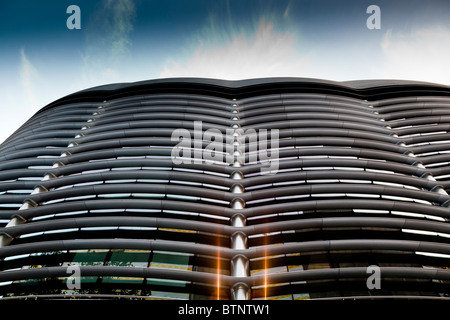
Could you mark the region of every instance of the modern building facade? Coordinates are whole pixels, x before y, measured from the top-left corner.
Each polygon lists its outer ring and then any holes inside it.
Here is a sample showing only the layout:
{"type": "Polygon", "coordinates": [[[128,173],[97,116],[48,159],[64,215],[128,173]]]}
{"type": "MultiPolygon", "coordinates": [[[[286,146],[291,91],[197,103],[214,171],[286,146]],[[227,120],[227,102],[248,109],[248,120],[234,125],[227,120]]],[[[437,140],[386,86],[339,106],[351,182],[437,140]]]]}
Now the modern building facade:
{"type": "Polygon", "coordinates": [[[403,81],[371,81],[339,82],[298,78],[280,78],[231,81],[180,78],[101,86],[71,94],[41,109],[0,146],[0,295],[2,299],[74,297],[96,299],[337,299],[412,298],[445,299],[450,295],[450,196],[450,87],[434,84],[403,81]]]}

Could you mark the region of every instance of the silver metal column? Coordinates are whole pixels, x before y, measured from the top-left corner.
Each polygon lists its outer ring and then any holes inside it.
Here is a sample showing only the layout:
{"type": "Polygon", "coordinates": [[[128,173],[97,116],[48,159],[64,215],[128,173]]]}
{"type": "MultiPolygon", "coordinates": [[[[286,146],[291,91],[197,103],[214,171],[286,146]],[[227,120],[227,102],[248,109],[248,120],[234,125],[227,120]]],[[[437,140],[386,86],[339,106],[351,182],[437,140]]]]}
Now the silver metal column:
{"type": "MultiPolygon", "coordinates": [[[[239,140],[237,138],[240,134],[238,130],[241,127],[236,123],[232,125],[233,131],[233,139],[227,139],[233,146],[233,161],[232,166],[237,169],[230,175],[231,179],[236,180],[236,183],[232,186],[230,191],[237,195],[231,203],[232,208],[238,210],[245,208],[245,201],[238,196],[244,192],[245,192],[244,187],[238,182],[245,177],[239,169],[239,168],[243,166],[242,153],[239,140]]],[[[231,260],[231,275],[234,277],[248,277],[250,273],[249,270],[249,262],[247,257],[238,253],[231,260]]],[[[248,300],[250,297],[250,288],[244,283],[238,281],[231,289],[231,296],[233,300],[248,300]]],[[[248,237],[242,232],[237,230],[231,237],[231,248],[237,251],[248,249],[248,237]]],[[[231,225],[238,228],[243,228],[246,224],[246,220],[244,216],[237,212],[231,219],[231,225]]],[[[233,115],[232,120],[235,121],[239,120],[237,106],[238,108],[238,103],[233,103],[231,107],[236,108],[232,110],[233,115]]]]}

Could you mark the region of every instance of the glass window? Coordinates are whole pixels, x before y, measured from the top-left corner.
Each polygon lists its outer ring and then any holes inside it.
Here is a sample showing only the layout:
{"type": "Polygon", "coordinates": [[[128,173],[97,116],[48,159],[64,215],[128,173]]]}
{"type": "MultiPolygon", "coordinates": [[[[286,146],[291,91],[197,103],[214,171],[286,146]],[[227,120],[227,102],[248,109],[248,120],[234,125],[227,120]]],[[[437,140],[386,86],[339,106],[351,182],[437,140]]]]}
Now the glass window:
{"type": "Polygon", "coordinates": [[[179,299],[188,300],[189,298],[189,294],[187,293],[173,292],[155,291],[153,290],[150,295],[151,296],[157,298],[175,299],[179,299]]]}
{"type": "Polygon", "coordinates": [[[155,251],[153,254],[152,260],[149,266],[155,268],[176,269],[190,271],[192,271],[192,265],[189,263],[191,255],[178,253],[168,252],[159,252],[155,251]]]}
{"type": "Polygon", "coordinates": [[[108,283],[135,284],[142,284],[144,279],[143,278],[133,277],[129,277],[111,276],[107,276],[102,278],[102,283],[108,283]]]}
{"type": "Polygon", "coordinates": [[[105,259],[108,252],[108,250],[84,250],[82,251],[76,251],[73,259],[72,260],[71,265],[90,266],[100,266],[104,264],[105,259]]]}
{"type": "Polygon", "coordinates": [[[113,250],[108,265],[115,266],[140,267],[147,267],[151,251],[142,250],[113,250]]]}

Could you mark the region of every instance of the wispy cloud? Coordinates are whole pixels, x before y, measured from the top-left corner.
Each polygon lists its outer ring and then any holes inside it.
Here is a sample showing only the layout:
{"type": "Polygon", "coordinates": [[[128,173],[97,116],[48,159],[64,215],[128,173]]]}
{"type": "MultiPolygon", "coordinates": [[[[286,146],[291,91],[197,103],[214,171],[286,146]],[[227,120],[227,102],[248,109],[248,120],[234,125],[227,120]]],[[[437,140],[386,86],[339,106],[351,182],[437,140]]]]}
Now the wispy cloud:
{"type": "Polygon", "coordinates": [[[86,29],[86,45],[82,56],[83,60],[85,80],[91,85],[101,84],[122,81],[120,64],[129,56],[132,43],[130,35],[133,30],[133,22],[136,15],[135,5],[133,0],[123,0],[119,1],[109,0],[104,0],[101,9],[93,15],[86,29]]]}
{"type": "Polygon", "coordinates": [[[289,17],[289,13],[291,8],[291,3],[290,1],[286,7],[285,12],[284,10],[283,16],[284,18],[288,18],[289,17]]]}
{"type": "Polygon", "coordinates": [[[437,25],[425,27],[408,33],[401,33],[390,30],[387,31],[382,41],[381,46],[384,58],[384,66],[380,71],[382,76],[386,78],[395,78],[435,82],[450,85],[450,61],[448,58],[448,52],[450,52],[450,28],[437,25]]]}
{"type": "Polygon", "coordinates": [[[2,69],[2,77],[0,81],[3,90],[1,99],[0,116],[0,143],[2,142],[17,129],[40,108],[45,105],[45,100],[42,88],[45,81],[39,71],[40,69],[30,59],[24,47],[17,51],[17,64],[12,64],[7,68],[2,69]]]}
{"type": "Polygon", "coordinates": [[[39,75],[36,69],[27,57],[24,48],[20,48],[20,80],[28,103],[35,108],[38,104],[36,97],[35,90],[35,84],[39,79],[39,75]]]}
{"type": "Polygon", "coordinates": [[[277,31],[273,22],[261,17],[254,33],[245,32],[242,28],[238,33],[235,29],[229,30],[218,29],[216,25],[211,26],[211,37],[203,37],[198,39],[197,46],[192,55],[185,61],[169,60],[159,77],[200,77],[230,79],[240,79],[260,77],[289,76],[297,76],[305,73],[308,68],[308,56],[299,54],[295,49],[296,36],[291,32],[286,32],[277,31]]]}

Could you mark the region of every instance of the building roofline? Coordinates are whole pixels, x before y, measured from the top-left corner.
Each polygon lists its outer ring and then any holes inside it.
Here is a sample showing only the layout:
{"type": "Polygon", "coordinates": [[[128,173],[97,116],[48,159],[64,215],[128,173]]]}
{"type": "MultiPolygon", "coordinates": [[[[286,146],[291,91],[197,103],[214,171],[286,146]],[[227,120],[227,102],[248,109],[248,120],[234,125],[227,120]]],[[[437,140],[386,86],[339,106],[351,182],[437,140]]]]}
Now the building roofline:
{"type": "Polygon", "coordinates": [[[251,86],[256,86],[266,84],[279,84],[292,83],[303,84],[312,83],[316,84],[340,86],[355,90],[373,87],[408,86],[412,85],[435,86],[444,87],[450,89],[450,86],[430,82],[407,80],[385,79],[351,80],[353,81],[336,81],[313,78],[291,77],[278,77],[254,78],[239,80],[231,80],[207,78],[185,77],[179,77],[175,78],[163,78],[139,81],[135,82],[115,83],[97,86],[80,91],[76,93],[94,91],[107,91],[130,88],[135,86],[150,85],[168,83],[176,83],[197,84],[210,85],[230,88],[243,88],[251,86]]]}
{"type": "Polygon", "coordinates": [[[164,93],[180,93],[193,94],[198,93],[227,98],[243,98],[263,94],[277,94],[288,92],[330,94],[337,94],[349,97],[370,100],[376,100],[415,95],[450,95],[450,86],[435,83],[418,81],[387,79],[380,79],[345,81],[341,82],[321,79],[309,78],[282,77],[259,78],[240,80],[229,80],[206,78],[181,77],[177,78],[164,78],[125,83],[114,83],[87,88],[61,98],[42,108],[39,112],[58,105],[70,103],[101,101],[119,98],[125,96],[144,94],[149,94],[153,92],[164,93]]]}

